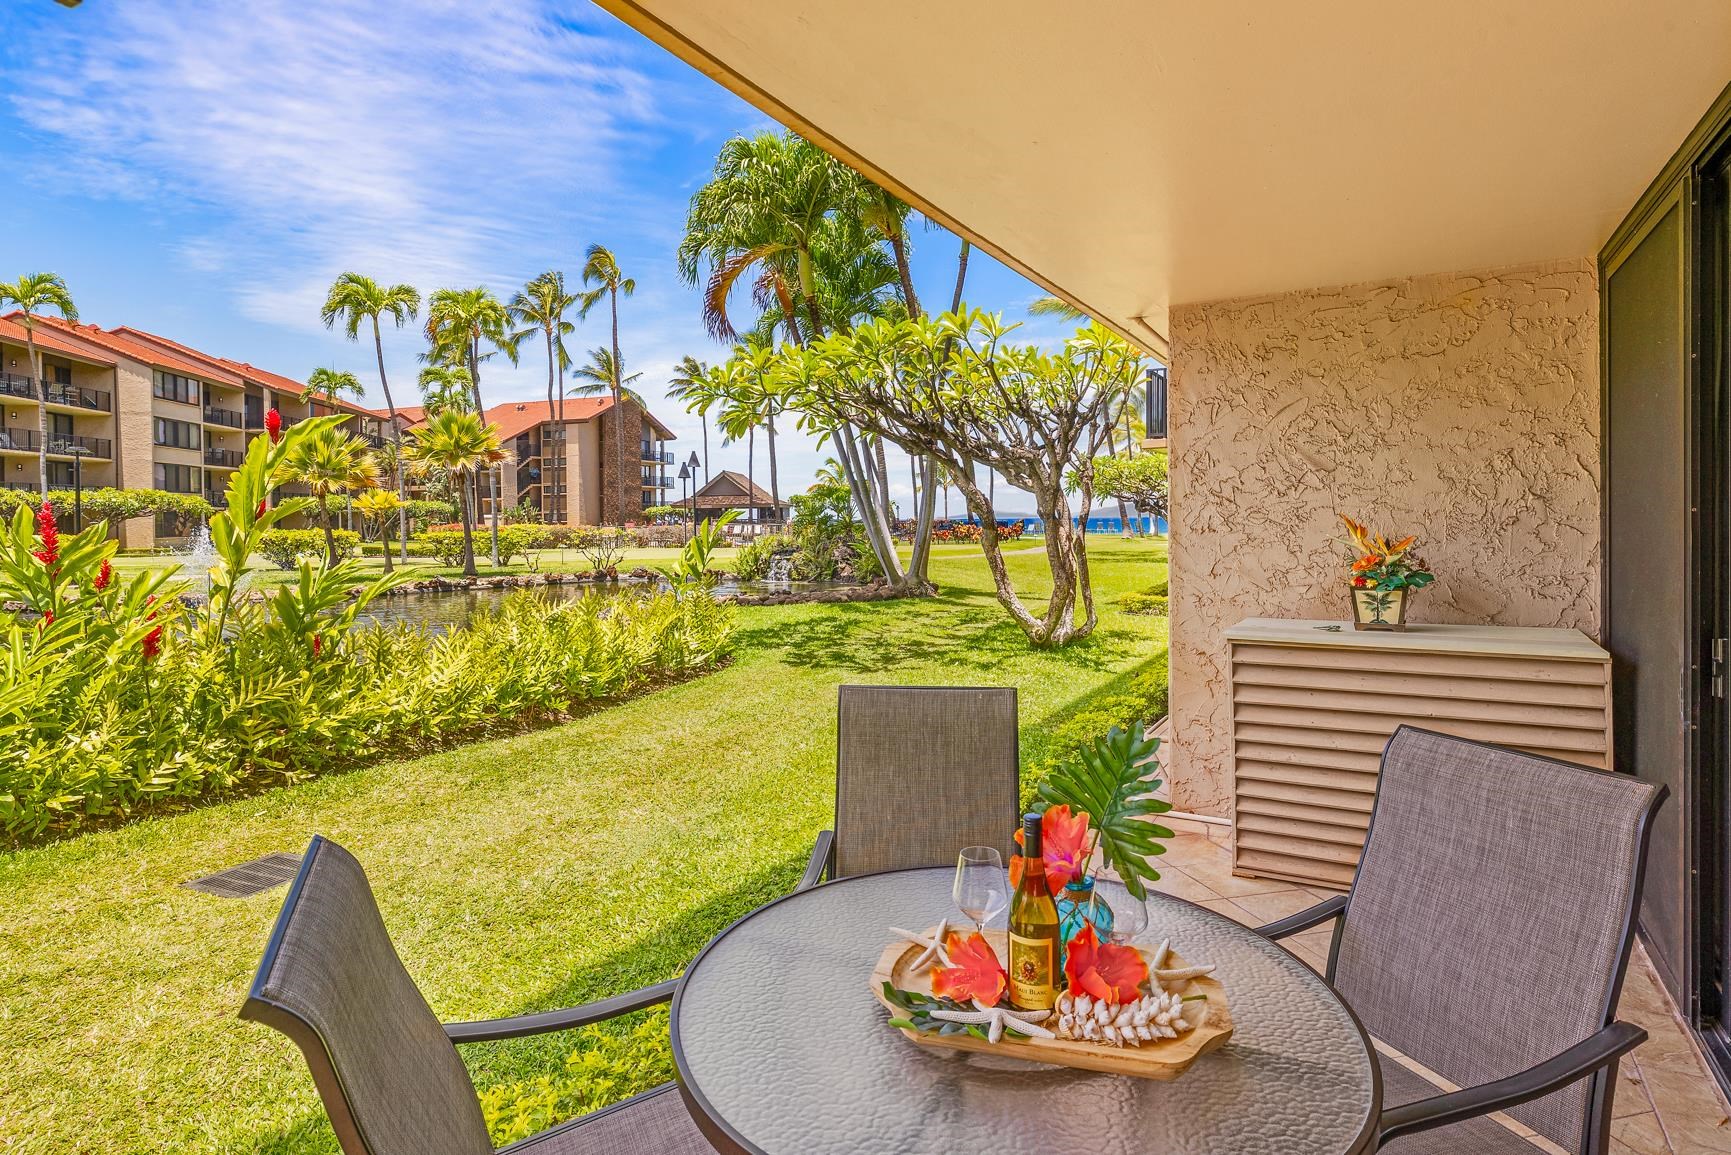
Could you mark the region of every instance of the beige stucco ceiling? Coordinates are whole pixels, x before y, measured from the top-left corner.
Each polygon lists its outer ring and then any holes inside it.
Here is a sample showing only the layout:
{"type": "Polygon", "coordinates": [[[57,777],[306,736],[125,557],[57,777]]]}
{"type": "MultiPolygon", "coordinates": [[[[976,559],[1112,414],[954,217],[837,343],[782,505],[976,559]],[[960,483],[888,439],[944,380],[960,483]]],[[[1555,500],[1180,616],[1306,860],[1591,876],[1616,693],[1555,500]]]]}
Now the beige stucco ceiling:
{"type": "Polygon", "coordinates": [[[1106,0],[1058,5],[1045,0],[597,0],[602,6],[1079,305],[1160,350],[1169,305],[1393,276],[1592,255],[1731,77],[1731,0],[1451,0],[1443,5],[1362,0],[1106,0]]]}

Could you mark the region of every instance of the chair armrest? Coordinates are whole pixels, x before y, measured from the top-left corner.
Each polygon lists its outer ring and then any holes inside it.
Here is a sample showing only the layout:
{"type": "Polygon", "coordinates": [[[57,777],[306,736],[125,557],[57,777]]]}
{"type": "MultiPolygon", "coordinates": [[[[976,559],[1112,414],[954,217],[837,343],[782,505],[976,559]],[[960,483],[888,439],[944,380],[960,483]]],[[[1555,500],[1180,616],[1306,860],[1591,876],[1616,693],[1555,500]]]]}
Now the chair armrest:
{"type": "Polygon", "coordinates": [[[834,832],[829,829],[819,832],[806,870],[800,882],[795,889],[795,893],[811,888],[820,882],[825,872],[832,864],[834,832]]]}
{"type": "Polygon", "coordinates": [[[606,1020],[633,1011],[671,1001],[677,989],[679,980],[669,980],[652,986],[569,1008],[499,1019],[444,1024],[445,1033],[453,1043],[470,1043],[512,1038],[574,1028],[606,1020]]]}
{"type": "Polygon", "coordinates": [[[1277,940],[1306,930],[1342,915],[1347,907],[1347,896],[1335,895],[1314,906],[1257,928],[1257,933],[1272,940],[1277,940]]]}
{"type": "Polygon", "coordinates": [[[1429,1098],[1384,1111],[1379,1121],[1379,1146],[1388,1144],[1392,1139],[1513,1107],[1550,1093],[1612,1063],[1647,1039],[1645,1030],[1618,1020],[1561,1053],[1522,1072],[1485,1084],[1429,1098]]]}

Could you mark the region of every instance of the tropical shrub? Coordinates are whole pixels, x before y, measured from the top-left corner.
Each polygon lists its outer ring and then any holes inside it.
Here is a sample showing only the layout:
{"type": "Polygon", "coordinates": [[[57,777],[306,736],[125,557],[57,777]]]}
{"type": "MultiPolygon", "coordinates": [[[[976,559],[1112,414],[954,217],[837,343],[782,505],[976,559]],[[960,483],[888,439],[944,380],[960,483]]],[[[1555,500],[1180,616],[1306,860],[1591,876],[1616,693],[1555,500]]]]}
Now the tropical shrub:
{"type": "MultiPolygon", "coordinates": [[[[270,508],[263,501],[301,430],[345,420],[341,415],[298,423],[275,443],[259,436],[228,486],[228,508],[210,519],[216,562],[206,574],[206,600],[188,604],[170,570],[123,577],[109,563],[117,549],[101,522],[76,535],[61,536],[52,505],[38,517],[22,506],[0,533],[0,603],[23,603],[26,612],[0,616],[0,736],[0,842],[15,844],[221,793],[285,783],[381,754],[412,753],[442,742],[562,717],[575,707],[711,666],[725,655],[732,634],[732,612],[701,592],[561,601],[530,593],[514,595],[467,627],[440,634],[408,627],[356,629],[356,615],[374,598],[413,576],[403,571],[374,577],[353,560],[299,562],[296,575],[262,603],[242,594],[253,557],[284,519],[306,512],[311,500],[291,497],[270,508]]],[[[319,534],[302,531],[318,553],[319,534]]]]}
{"type": "Polygon", "coordinates": [[[766,535],[755,539],[740,548],[733,562],[733,571],[740,580],[755,581],[764,579],[768,574],[771,562],[777,552],[794,548],[791,538],[779,535],[766,535]]]}
{"type": "MultiPolygon", "coordinates": [[[[932,534],[934,540],[944,542],[981,543],[983,535],[982,525],[968,521],[940,521],[934,522],[932,534]]],[[[1026,524],[1023,520],[996,521],[1000,541],[1012,541],[1020,538],[1025,531],[1026,524]]]]}
{"type": "MultiPolygon", "coordinates": [[[[172,516],[177,525],[184,527],[204,522],[213,512],[212,505],[199,495],[148,489],[95,488],[83,490],[81,506],[86,525],[102,519],[113,525],[132,518],[164,514],[172,516]]],[[[39,506],[39,494],[33,491],[0,490],[0,519],[9,521],[19,508],[27,507],[33,511],[39,506]]],[[[62,521],[68,521],[77,495],[71,490],[51,490],[48,499],[62,521]]]]}
{"type": "Polygon", "coordinates": [[[525,1138],[562,1121],[586,1114],[674,1078],[674,1070],[668,1038],[668,1011],[658,1008],[634,1026],[622,1030],[616,1025],[584,1027],[575,1033],[576,1047],[565,1059],[563,1070],[551,1075],[490,1088],[480,1093],[481,1105],[494,1143],[501,1146],[525,1138]]]}
{"type": "Polygon", "coordinates": [[[1025,758],[1021,780],[1022,812],[1037,808],[1038,788],[1054,768],[1074,758],[1077,752],[1114,728],[1127,731],[1140,724],[1151,725],[1169,713],[1168,656],[1165,651],[1095,692],[1067,714],[1050,731],[1043,753],[1025,758]]]}
{"type": "MultiPolygon", "coordinates": [[[[294,569],[304,559],[316,560],[325,554],[324,534],[320,529],[274,529],[262,533],[258,551],[281,570],[294,569]]],[[[355,531],[332,529],[339,558],[356,557],[360,552],[360,536],[355,531]]]]}
{"type": "Polygon", "coordinates": [[[614,573],[626,550],[640,541],[635,531],[614,527],[583,527],[572,538],[571,545],[588,563],[591,571],[599,573],[614,573]]]}
{"type": "Polygon", "coordinates": [[[1122,611],[1128,614],[1162,616],[1168,613],[1168,581],[1162,580],[1145,590],[1128,593],[1119,598],[1118,605],[1122,611]]]}

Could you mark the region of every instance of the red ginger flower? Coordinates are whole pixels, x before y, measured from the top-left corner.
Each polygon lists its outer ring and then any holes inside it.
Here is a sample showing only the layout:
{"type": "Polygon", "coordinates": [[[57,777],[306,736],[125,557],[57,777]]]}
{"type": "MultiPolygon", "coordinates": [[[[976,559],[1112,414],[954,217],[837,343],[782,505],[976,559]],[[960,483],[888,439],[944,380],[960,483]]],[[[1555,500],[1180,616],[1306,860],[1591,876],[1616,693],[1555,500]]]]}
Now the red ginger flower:
{"type": "MultiPolygon", "coordinates": [[[[146,660],[154,659],[160,651],[161,640],[163,631],[160,624],[144,637],[141,644],[141,648],[143,655],[146,660]]],[[[153,620],[157,617],[155,611],[151,610],[146,616],[146,620],[153,620]]],[[[147,600],[147,605],[153,605],[157,599],[152,595],[147,600]]]]}
{"type": "Polygon", "coordinates": [[[41,619],[37,628],[45,628],[53,624],[55,617],[52,610],[44,610],[41,619]]]}
{"type": "Polygon", "coordinates": [[[320,657],[322,645],[320,636],[316,633],[311,636],[311,647],[314,658],[320,657]]]}
{"type": "Polygon", "coordinates": [[[50,502],[44,501],[37,514],[38,534],[44,544],[32,553],[36,557],[52,570],[58,562],[60,537],[57,522],[50,502]]]}
{"type": "Polygon", "coordinates": [[[272,443],[275,444],[280,440],[282,427],[282,418],[279,410],[272,408],[265,414],[265,427],[272,443]]]}
{"type": "Polygon", "coordinates": [[[255,517],[262,517],[266,511],[267,505],[265,500],[261,499],[258,504],[255,514],[255,517]]]}
{"type": "MultiPolygon", "coordinates": [[[[1042,855],[1049,890],[1055,896],[1070,882],[1085,875],[1087,871],[1089,817],[1085,812],[1073,814],[1069,806],[1065,804],[1048,808],[1042,817],[1041,828],[1042,855]]],[[[1012,888],[1019,884],[1024,858],[1019,854],[1012,857],[1010,868],[1010,884],[1012,888]]],[[[1018,846],[1022,845],[1022,832],[1018,829],[1014,837],[1018,846]]]]}
{"type": "Polygon", "coordinates": [[[97,574],[92,583],[93,589],[98,592],[105,590],[112,582],[112,569],[109,559],[103,559],[97,574]]]}
{"type": "Polygon", "coordinates": [[[1084,924],[1083,929],[1068,943],[1064,969],[1069,989],[1114,1004],[1131,1002],[1140,997],[1140,986],[1148,977],[1147,961],[1133,945],[1100,944],[1092,924],[1084,924]]]}
{"type": "Polygon", "coordinates": [[[1008,985],[1007,977],[991,945],[977,932],[964,937],[952,931],[947,937],[946,946],[952,966],[934,969],[931,978],[933,994],[963,1002],[976,999],[988,1007],[997,1005],[1008,985]]]}

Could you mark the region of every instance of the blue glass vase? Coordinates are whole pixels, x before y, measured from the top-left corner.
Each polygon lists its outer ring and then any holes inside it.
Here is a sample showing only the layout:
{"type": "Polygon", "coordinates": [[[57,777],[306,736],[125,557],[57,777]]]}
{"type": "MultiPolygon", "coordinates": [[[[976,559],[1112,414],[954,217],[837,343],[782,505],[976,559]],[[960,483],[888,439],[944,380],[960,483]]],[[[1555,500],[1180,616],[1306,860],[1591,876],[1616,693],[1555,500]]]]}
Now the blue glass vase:
{"type": "Polygon", "coordinates": [[[1113,914],[1103,899],[1096,902],[1094,894],[1094,879],[1090,876],[1076,879],[1069,883],[1057,899],[1056,906],[1059,919],[1061,940],[1065,947],[1060,953],[1060,967],[1067,956],[1067,944],[1086,926],[1092,926],[1099,942],[1109,941],[1113,925],[1113,914]]]}

